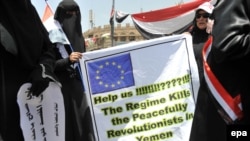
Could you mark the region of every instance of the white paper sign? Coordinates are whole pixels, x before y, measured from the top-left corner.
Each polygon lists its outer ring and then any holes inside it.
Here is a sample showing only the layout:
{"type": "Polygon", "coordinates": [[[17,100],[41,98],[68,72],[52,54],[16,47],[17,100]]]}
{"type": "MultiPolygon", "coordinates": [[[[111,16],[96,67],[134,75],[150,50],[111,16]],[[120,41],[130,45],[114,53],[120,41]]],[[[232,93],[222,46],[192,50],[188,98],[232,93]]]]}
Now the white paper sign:
{"type": "Polygon", "coordinates": [[[198,71],[192,48],[192,39],[190,35],[175,35],[141,42],[137,42],[110,48],[91,52],[84,53],[81,61],[81,65],[83,73],[84,83],[89,102],[91,106],[91,111],[93,118],[93,122],[97,141],[188,141],[195,107],[195,100],[199,86],[199,82],[198,71]]]}
{"type": "Polygon", "coordinates": [[[65,116],[63,96],[61,92],[61,88],[54,82],[50,82],[49,86],[40,96],[36,97],[29,94],[29,88],[32,87],[30,83],[23,84],[19,90],[18,95],[17,101],[19,105],[21,119],[21,126],[25,141],[65,141],[65,116]]]}

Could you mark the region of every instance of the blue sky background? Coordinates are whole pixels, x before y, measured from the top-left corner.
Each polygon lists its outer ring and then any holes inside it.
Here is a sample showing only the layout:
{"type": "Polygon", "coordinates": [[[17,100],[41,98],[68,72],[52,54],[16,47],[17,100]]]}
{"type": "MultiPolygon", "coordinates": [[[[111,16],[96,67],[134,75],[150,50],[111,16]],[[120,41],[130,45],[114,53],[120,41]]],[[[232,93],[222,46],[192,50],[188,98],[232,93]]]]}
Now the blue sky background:
{"type": "MultiPolygon", "coordinates": [[[[93,11],[93,15],[94,25],[96,27],[105,25],[110,23],[109,22],[110,14],[112,6],[112,0],[75,0],[75,1],[80,7],[82,18],[81,22],[83,31],[84,32],[91,28],[91,25],[89,21],[89,11],[91,10],[93,11]]],[[[119,10],[129,14],[140,13],[141,11],[145,12],[164,8],[176,5],[177,4],[181,1],[185,2],[189,2],[193,0],[115,0],[115,10],[119,10]]],[[[33,4],[36,8],[40,16],[41,18],[42,16],[46,5],[45,0],[31,0],[33,4]]],[[[57,6],[63,0],[47,0],[53,11],[55,11],[57,6]]],[[[129,17],[121,24],[130,23],[132,24],[131,18],[129,17]]]]}

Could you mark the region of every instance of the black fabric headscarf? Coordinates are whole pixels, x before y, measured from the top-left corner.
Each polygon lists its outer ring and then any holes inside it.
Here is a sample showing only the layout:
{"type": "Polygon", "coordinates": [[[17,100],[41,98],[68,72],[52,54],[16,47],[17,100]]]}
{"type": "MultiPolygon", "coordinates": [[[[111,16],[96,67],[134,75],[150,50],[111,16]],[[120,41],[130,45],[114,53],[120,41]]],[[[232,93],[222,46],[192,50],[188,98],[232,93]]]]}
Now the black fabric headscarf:
{"type": "Polygon", "coordinates": [[[36,64],[38,64],[41,54],[49,48],[51,44],[47,35],[46,36],[47,32],[42,23],[34,6],[32,5],[30,0],[0,0],[0,21],[3,26],[8,30],[14,39],[16,43],[18,50],[18,57],[20,61],[21,65],[22,65],[28,69],[31,68],[35,67],[36,64]]]}
{"type": "Polygon", "coordinates": [[[74,51],[81,52],[85,52],[85,43],[84,38],[82,34],[81,21],[81,16],[80,9],[78,5],[75,1],[69,1],[63,0],[65,1],[60,2],[57,8],[55,13],[54,18],[61,23],[63,29],[67,37],[71,44],[74,51]],[[67,14],[67,12],[71,12],[74,11],[77,13],[75,15],[67,14]]]}
{"type": "MultiPolygon", "coordinates": [[[[194,16],[193,22],[193,26],[191,30],[190,31],[190,32],[193,37],[193,42],[194,44],[203,43],[208,39],[209,35],[206,31],[206,29],[200,30],[202,29],[199,29],[196,23],[196,19],[194,16]]],[[[201,10],[197,10],[195,14],[196,14],[201,10]]]]}
{"type": "MultiPolygon", "coordinates": [[[[189,31],[193,38],[192,37],[194,53],[195,57],[198,67],[200,80],[204,79],[203,78],[203,66],[202,51],[204,44],[207,40],[209,38],[209,34],[206,31],[206,29],[200,30],[202,29],[199,29],[196,23],[196,19],[195,16],[193,22],[193,26],[189,31]]],[[[198,9],[195,14],[196,14],[200,11],[198,9]]]]}

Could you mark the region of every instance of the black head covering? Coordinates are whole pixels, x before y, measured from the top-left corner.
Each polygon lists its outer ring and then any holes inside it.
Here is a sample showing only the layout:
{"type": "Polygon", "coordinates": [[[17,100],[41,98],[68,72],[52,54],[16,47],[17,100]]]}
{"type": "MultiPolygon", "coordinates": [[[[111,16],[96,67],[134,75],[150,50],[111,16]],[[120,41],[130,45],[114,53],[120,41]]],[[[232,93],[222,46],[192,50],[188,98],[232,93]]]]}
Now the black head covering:
{"type": "MultiPolygon", "coordinates": [[[[203,74],[203,64],[202,51],[204,44],[207,40],[209,38],[209,34],[206,31],[206,29],[202,29],[202,30],[198,28],[195,16],[193,22],[193,26],[189,31],[193,38],[192,37],[193,45],[194,53],[198,68],[199,74],[199,79],[202,80],[204,75],[203,74]]],[[[199,10],[197,10],[195,14],[197,14],[199,10]]]]}
{"type": "Polygon", "coordinates": [[[18,50],[18,57],[22,65],[28,68],[31,68],[35,66],[39,61],[39,59],[42,53],[50,47],[51,43],[48,37],[47,32],[42,23],[37,12],[32,4],[30,0],[0,0],[0,21],[3,26],[8,30],[14,39],[16,43],[18,50]]]}
{"type": "MultiPolygon", "coordinates": [[[[190,32],[193,37],[193,43],[195,44],[199,43],[203,43],[208,39],[209,35],[206,31],[206,29],[202,29],[202,30],[198,28],[196,21],[196,17],[194,17],[193,22],[193,26],[190,30],[190,32]]],[[[197,10],[195,14],[196,15],[200,10],[197,10]]]]}
{"type": "Polygon", "coordinates": [[[77,3],[74,1],[73,0],[69,1],[63,0],[65,1],[60,2],[57,8],[55,13],[54,18],[61,23],[63,29],[73,48],[74,51],[83,52],[85,52],[85,43],[84,38],[82,34],[81,21],[81,16],[80,9],[77,3]],[[69,14],[67,13],[73,12],[74,10],[75,14],[69,14]]]}

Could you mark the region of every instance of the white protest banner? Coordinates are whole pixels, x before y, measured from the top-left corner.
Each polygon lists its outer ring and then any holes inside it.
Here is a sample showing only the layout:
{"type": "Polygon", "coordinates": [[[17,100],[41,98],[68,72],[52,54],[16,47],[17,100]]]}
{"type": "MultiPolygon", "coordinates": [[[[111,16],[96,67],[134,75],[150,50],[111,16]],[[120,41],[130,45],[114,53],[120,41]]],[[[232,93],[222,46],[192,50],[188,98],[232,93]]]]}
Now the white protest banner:
{"type": "Polygon", "coordinates": [[[30,82],[23,84],[19,90],[18,95],[17,101],[20,109],[21,125],[22,130],[25,141],[65,141],[65,114],[64,107],[63,96],[61,92],[61,88],[54,82],[50,82],[49,86],[40,96],[36,97],[29,94],[29,89],[31,86],[30,82]]]}
{"type": "Polygon", "coordinates": [[[188,141],[195,107],[194,99],[196,97],[199,85],[198,71],[192,48],[192,39],[190,35],[175,35],[144,41],[131,43],[115,47],[84,53],[81,64],[86,91],[91,109],[91,113],[93,117],[93,123],[95,131],[95,136],[97,141],[183,141],[188,141]]]}

